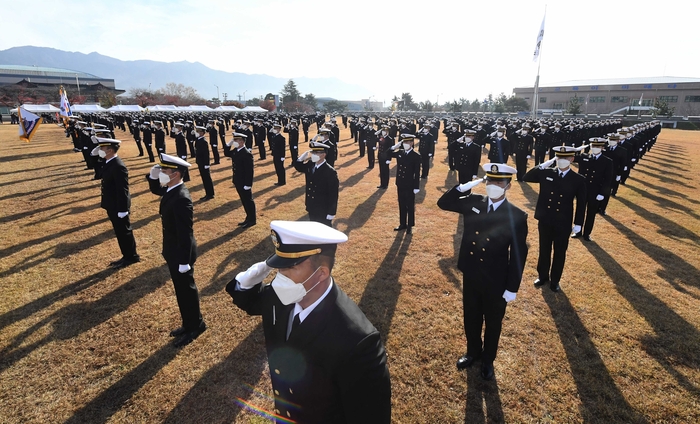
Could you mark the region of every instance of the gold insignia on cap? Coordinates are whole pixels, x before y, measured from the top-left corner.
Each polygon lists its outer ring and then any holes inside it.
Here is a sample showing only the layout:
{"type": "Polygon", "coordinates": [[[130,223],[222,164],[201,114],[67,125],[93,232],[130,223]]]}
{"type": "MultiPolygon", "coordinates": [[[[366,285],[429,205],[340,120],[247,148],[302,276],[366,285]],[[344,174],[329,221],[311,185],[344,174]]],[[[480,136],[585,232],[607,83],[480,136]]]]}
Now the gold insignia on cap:
{"type": "Polygon", "coordinates": [[[491,172],[498,173],[498,166],[495,164],[494,163],[491,167],[491,172]]]}
{"type": "Polygon", "coordinates": [[[278,249],[279,248],[281,244],[280,245],[279,239],[277,233],[273,230],[271,230],[271,239],[276,249],[278,249]]]}

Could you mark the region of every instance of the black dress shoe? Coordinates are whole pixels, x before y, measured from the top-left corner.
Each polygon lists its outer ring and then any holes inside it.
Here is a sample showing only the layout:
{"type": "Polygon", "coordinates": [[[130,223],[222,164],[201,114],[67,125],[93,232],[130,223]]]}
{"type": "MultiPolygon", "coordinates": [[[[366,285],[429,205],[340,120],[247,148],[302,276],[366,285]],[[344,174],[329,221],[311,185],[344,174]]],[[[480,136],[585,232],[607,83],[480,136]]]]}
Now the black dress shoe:
{"type": "Polygon", "coordinates": [[[550,286],[551,291],[552,291],[556,293],[561,291],[561,288],[559,284],[557,283],[551,283],[550,286]]]}
{"type": "Polygon", "coordinates": [[[485,380],[489,381],[493,379],[494,375],[494,370],[493,363],[491,362],[483,362],[481,366],[481,377],[485,380]]]}
{"type": "Polygon", "coordinates": [[[536,287],[540,287],[548,283],[550,281],[546,280],[542,280],[538,278],[534,282],[534,286],[536,287]]]}
{"type": "Polygon", "coordinates": [[[412,226],[408,226],[406,230],[406,234],[412,234],[412,226]]]}
{"type": "Polygon", "coordinates": [[[242,221],[244,222],[240,222],[236,225],[240,226],[244,226],[243,225],[247,224],[247,221],[242,221]]]}
{"type": "Polygon", "coordinates": [[[574,234],[570,237],[573,239],[581,238],[583,233],[579,232],[574,234]]]}
{"type": "Polygon", "coordinates": [[[130,258],[123,258],[123,260],[119,264],[112,266],[115,268],[119,268],[126,267],[135,263],[141,262],[140,261],[140,256],[136,255],[130,258]]]}
{"type": "Polygon", "coordinates": [[[200,201],[205,202],[203,201],[208,201],[214,199],[214,196],[207,196],[209,195],[205,196],[201,198],[200,197],[200,201]]]}
{"type": "Polygon", "coordinates": [[[257,224],[255,223],[257,222],[247,222],[242,225],[241,224],[241,228],[246,228],[251,227],[257,224]]]}
{"type": "Polygon", "coordinates": [[[405,225],[401,225],[399,226],[394,228],[394,231],[398,231],[405,230],[407,227],[405,225]]]}
{"type": "Polygon", "coordinates": [[[183,347],[189,344],[201,335],[206,329],[206,325],[203,321],[199,328],[195,330],[185,331],[180,338],[179,338],[173,343],[175,347],[183,347]]]}
{"type": "Polygon", "coordinates": [[[607,216],[606,210],[604,209],[602,209],[597,212],[602,216],[607,216]]]}
{"type": "Polygon", "coordinates": [[[122,263],[126,259],[123,257],[119,259],[114,261],[110,262],[109,266],[116,266],[122,263]]]}
{"type": "Polygon", "coordinates": [[[591,238],[590,235],[583,235],[583,240],[587,241],[589,242],[593,240],[591,238]]]}
{"type": "Polygon", "coordinates": [[[471,366],[478,358],[477,356],[471,356],[467,354],[465,354],[465,355],[459,358],[456,365],[458,370],[462,370],[467,368],[471,366]]]}
{"type": "Polygon", "coordinates": [[[171,337],[177,337],[182,335],[185,334],[187,330],[183,327],[178,327],[170,332],[169,335],[171,337]]]}
{"type": "Polygon", "coordinates": [[[377,186],[378,189],[387,189],[387,187],[383,186],[377,186]]]}

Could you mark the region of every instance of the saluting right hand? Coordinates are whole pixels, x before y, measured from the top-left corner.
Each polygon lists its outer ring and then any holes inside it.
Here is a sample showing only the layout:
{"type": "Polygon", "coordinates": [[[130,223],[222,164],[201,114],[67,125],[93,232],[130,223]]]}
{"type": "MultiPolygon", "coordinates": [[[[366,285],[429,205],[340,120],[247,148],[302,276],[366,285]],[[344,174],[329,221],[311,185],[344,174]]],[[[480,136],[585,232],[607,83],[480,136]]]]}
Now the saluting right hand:
{"type": "Polygon", "coordinates": [[[245,272],[241,272],[237,274],[236,279],[242,289],[249,289],[262,282],[273,269],[267,265],[265,261],[261,261],[253,265],[247,270],[245,272]]]}
{"type": "Polygon", "coordinates": [[[483,179],[476,179],[478,180],[471,181],[467,183],[461,184],[457,187],[457,190],[463,193],[470,190],[475,187],[479,184],[483,182],[483,179]]]}
{"type": "Polygon", "coordinates": [[[302,154],[302,155],[298,157],[298,161],[302,162],[306,161],[309,157],[310,155],[310,151],[307,151],[302,154]]]}
{"type": "Polygon", "coordinates": [[[554,158],[540,164],[539,167],[541,169],[545,169],[550,167],[556,162],[556,158],[554,158]]]}
{"type": "Polygon", "coordinates": [[[154,165],[151,169],[149,175],[150,179],[154,180],[158,180],[161,168],[160,165],[154,165]]]}

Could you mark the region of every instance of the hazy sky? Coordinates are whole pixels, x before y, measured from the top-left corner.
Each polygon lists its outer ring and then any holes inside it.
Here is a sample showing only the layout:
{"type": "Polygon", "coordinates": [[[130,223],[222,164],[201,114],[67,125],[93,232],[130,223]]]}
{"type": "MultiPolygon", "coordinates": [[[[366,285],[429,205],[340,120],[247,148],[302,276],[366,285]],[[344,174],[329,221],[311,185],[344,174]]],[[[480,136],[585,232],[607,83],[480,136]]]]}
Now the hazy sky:
{"type": "MultiPolygon", "coordinates": [[[[33,1],[21,7],[17,1],[0,0],[2,15],[0,50],[18,46],[32,45],[86,53],[95,52],[123,60],[196,61],[216,70],[266,74],[278,77],[333,77],[366,87],[373,100],[389,101],[393,95],[410,92],[416,101],[484,98],[487,94],[510,93],[514,87],[533,86],[538,66],[532,60],[537,34],[546,9],[546,20],[541,63],[541,84],[580,79],[664,76],[700,77],[700,55],[696,54],[700,39],[697,22],[700,1],[637,2],[613,0],[484,1],[432,0],[424,2],[373,0],[350,0],[341,2],[313,0],[265,1],[149,0],[33,1]]],[[[221,87],[223,91],[237,92],[241,87],[221,87]]],[[[215,87],[211,93],[199,93],[207,97],[215,97],[215,87]]],[[[333,93],[313,93],[320,97],[333,93]]]]}

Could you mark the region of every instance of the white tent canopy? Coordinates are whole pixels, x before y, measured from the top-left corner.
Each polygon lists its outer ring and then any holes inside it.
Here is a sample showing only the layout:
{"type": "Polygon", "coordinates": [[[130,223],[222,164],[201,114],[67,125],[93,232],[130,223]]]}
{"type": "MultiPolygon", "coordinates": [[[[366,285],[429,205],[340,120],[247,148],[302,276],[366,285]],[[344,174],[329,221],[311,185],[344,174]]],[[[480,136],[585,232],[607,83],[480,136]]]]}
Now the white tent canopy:
{"type": "Polygon", "coordinates": [[[143,111],[143,107],[142,109],[139,105],[116,105],[109,108],[108,111],[113,112],[139,112],[143,111]]]}
{"type": "Polygon", "coordinates": [[[213,111],[218,111],[227,112],[231,111],[232,112],[239,111],[243,110],[234,106],[223,106],[223,105],[218,107],[213,111]]]}
{"type": "MultiPolygon", "coordinates": [[[[56,107],[49,104],[43,104],[39,105],[31,104],[25,104],[21,106],[21,107],[30,112],[35,113],[49,113],[60,112],[60,109],[56,107]]],[[[11,113],[15,113],[18,111],[18,107],[10,111],[11,113]]]]}
{"type": "Polygon", "coordinates": [[[176,106],[172,105],[156,105],[154,106],[150,106],[146,107],[146,110],[150,112],[164,112],[171,111],[173,112],[181,110],[176,106]]]}
{"type": "Polygon", "coordinates": [[[241,109],[241,111],[248,112],[268,112],[267,110],[261,107],[257,106],[246,106],[245,108],[241,109]]]}
{"type": "Polygon", "coordinates": [[[79,113],[100,112],[105,112],[108,110],[103,108],[99,105],[71,105],[71,111],[75,113],[79,113]]]}
{"type": "Polygon", "coordinates": [[[215,110],[205,105],[189,105],[191,106],[185,108],[181,108],[181,110],[191,111],[196,112],[210,112],[215,110]]]}

